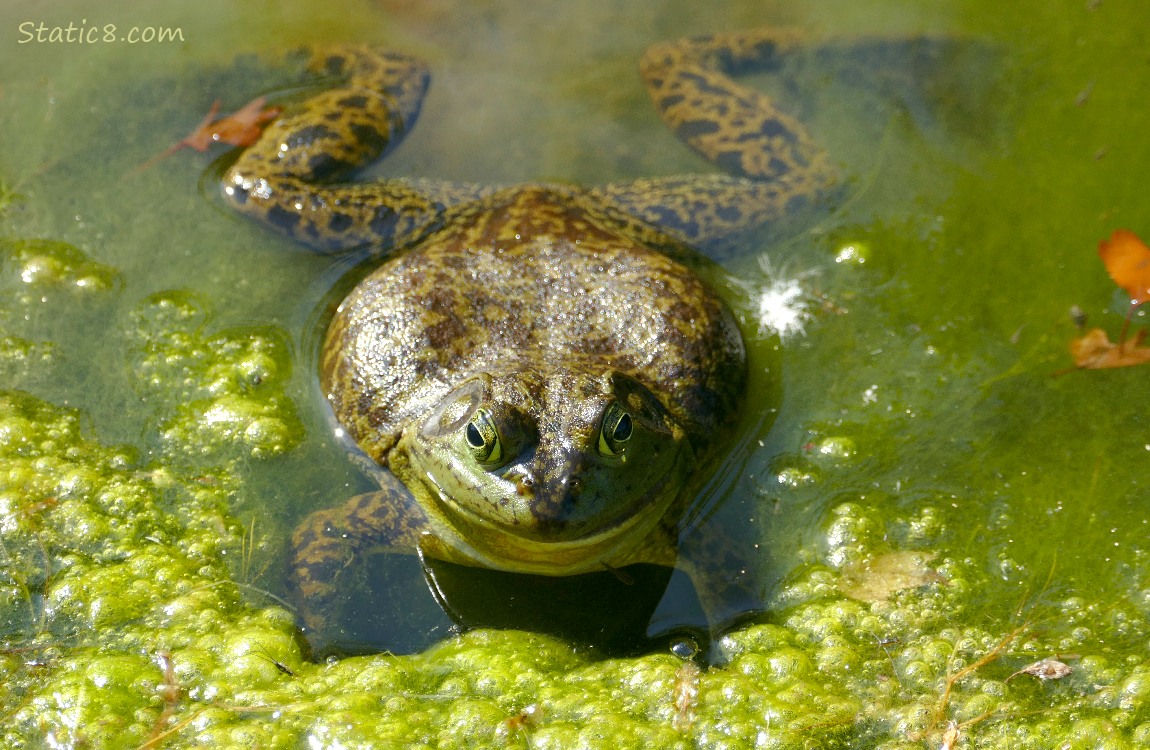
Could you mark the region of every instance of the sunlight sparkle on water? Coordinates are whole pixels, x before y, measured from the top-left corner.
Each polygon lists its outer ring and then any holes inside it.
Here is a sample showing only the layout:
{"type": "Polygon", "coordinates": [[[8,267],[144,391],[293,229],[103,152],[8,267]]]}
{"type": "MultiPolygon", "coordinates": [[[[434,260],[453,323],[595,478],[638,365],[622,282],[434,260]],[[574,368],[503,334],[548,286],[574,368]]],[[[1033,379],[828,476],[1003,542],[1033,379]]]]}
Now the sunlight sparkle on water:
{"type": "Polygon", "coordinates": [[[758,296],[758,318],[761,326],[774,330],[781,337],[786,338],[796,334],[803,334],[805,325],[811,316],[809,298],[797,279],[779,279],[771,282],[758,296]]]}

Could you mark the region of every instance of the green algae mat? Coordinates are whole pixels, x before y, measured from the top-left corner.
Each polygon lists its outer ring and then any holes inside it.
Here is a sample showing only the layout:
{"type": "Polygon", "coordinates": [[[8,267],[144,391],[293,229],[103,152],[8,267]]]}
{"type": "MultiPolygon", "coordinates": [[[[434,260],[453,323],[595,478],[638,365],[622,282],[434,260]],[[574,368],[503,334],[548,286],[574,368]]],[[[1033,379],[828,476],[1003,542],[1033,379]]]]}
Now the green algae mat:
{"type": "MultiPolygon", "coordinates": [[[[912,8],[898,2],[726,3],[714,8],[667,0],[622,10],[608,2],[530,4],[341,2],[337,22],[290,2],[277,9],[217,2],[186,9],[20,5],[0,11],[0,557],[0,745],[7,748],[1034,748],[1150,747],[1150,426],[1146,408],[1147,366],[1075,370],[1069,344],[1096,326],[1117,342],[1131,299],[1108,277],[1097,246],[1119,228],[1150,238],[1144,187],[1150,164],[1144,7],[1119,0],[996,3],[964,0],[912,8]],[[705,168],[661,129],[633,71],[642,47],[659,39],[771,22],[808,28],[815,37],[926,32],[970,38],[977,53],[914,86],[826,68],[819,58],[763,85],[791,98],[844,171],[844,189],[825,206],[747,239],[729,255],[727,287],[752,347],[778,358],[778,393],[756,395],[747,412],[760,415],[710,489],[715,517],[745,529],[765,611],[716,635],[704,661],[659,647],[625,657],[524,630],[438,631],[403,656],[385,653],[314,662],[297,630],[281,568],[295,521],[364,487],[317,408],[310,359],[325,293],[343,269],[279,241],[223,211],[212,196],[211,156],[186,151],[141,168],[191,129],[217,98],[229,112],[259,93],[280,93],[294,73],[274,52],[350,37],[388,43],[428,58],[437,77],[419,128],[377,172],[502,183],[541,178],[597,182],[705,168]],[[94,41],[110,25],[139,42],[94,41]],[[87,41],[50,40],[70,23],[87,41]],[[183,39],[160,41],[159,28],[180,29],[183,39]]],[[[1147,325],[1135,310],[1130,332],[1147,325]]]]}

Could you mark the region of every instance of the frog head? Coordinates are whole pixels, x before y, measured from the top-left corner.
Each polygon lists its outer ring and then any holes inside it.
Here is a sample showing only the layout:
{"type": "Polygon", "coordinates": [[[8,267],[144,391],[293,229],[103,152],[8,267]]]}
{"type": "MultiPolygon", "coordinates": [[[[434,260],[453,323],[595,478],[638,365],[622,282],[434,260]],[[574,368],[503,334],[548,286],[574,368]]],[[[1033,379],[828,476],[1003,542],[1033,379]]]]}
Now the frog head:
{"type": "Polygon", "coordinates": [[[430,410],[428,418],[405,431],[390,464],[420,502],[438,536],[475,561],[500,569],[558,575],[595,570],[647,536],[680,494],[694,457],[684,430],[651,391],[636,379],[616,371],[586,372],[570,369],[549,372],[528,368],[510,372],[475,375],[449,392],[430,410]]]}

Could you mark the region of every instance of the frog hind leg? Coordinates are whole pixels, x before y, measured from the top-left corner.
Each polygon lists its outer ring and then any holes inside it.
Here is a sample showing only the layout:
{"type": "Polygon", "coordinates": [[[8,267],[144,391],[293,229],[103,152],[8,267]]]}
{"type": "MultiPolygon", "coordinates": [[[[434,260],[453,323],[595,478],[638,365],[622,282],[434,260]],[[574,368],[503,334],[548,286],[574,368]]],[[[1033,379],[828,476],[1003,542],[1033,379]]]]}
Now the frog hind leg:
{"type": "Polygon", "coordinates": [[[272,122],[256,142],[244,150],[223,176],[222,196],[238,211],[295,240],[322,251],[336,252],[371,246],[384,251],[411,242],[437,226],[445,207],[475,198],[480,188],[428,181],[390,180],[366,184],[332,184],[352,171],[379,158],[400,141],[416,122],[429,79],[426,65],[413,57],[360,46],[347,46],[324,51],[312,64],[318,71],[343,81],[338,86],[316,93],[272,122]]]}
{"type": "Polygon", "coordinates": [[[785,181],[793,184],[792,191],[815,192],[833,175],[826,152],[812,139],[802,122],[778,108],[769,96],[738,83],[734,77],[746,72],[774,72],[788,53],[805,47],[800,35],[790,30],[760,29],[750,31],[693,38],[656,44],[646,51],[640,63],[641,74],[660,116],[683,141],[730,175],[764,181],[785,181]]]}
{"type": "Polygon", "coordinates": [[[683,541],[677,565],[690,578],[713,633],[723,632],[738,623],[755,617],[766,610],[765,592],[753,554],[742,534],[736,533],[724,524],[711,519],[701,528],[694,529],[683,541]]]}
{"type": "Polygon", "coordinates": [[[648,179],[607,185],[594,191],[611,206],[661,228],[693,244],[701,244],[778,219],[827,190],[836,182],[836,172],[826,152],[817,144],[800,121],[780,109],[769,96],[738,83],[734,77],[748,71],[776,71],[784,57],[804,44],[797,33],[785,30],[763,29],[693,38],[657,44],[647,50],[639,67],[659,115],[683,141],[727,173],[719,174],[648,179]]]}
{"type": "Polygon", "coordinates": [[[417,552],[427,527],[427,521],[407,490],[399,481],[388,475],[380,490],[355,496],[340,506],[316,511],[299,524],[293,534],[290,567],[290,587],[299,615],[305,626],[315,632],[323,633],[331,626],[345,604],[346,588],[345,576],[356,569],[356,565],[366,553],[379,551],[417,552]]]}

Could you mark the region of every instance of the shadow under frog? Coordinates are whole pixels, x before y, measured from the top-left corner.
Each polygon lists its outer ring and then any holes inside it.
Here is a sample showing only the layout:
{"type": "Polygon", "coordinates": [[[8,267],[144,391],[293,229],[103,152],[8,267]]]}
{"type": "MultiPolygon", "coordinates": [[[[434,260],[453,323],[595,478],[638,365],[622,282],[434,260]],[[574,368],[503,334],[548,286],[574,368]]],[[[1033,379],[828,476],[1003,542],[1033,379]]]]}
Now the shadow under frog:
{"type": "MultiPolygon", "coordinates": [[[[601,631],[618,619],[643,628],[673,566],[688,573],[711,622],[720,625],[745,612],[749,587],[734,551],[716,542],[706,560],[678,560],[679,536],[699,490],[729,442],[748,382],[745,344],[728,307],[695,271],[707,260],[695,250],[730,234],[768,223],[829,191],[836,178],[828,157],[797,120],[778,109],[770,98],[733,80],[747,70],[771,70],[803,44],[794,32],[765,29],[658,44],[642,56],[641,71],[657,110],[670,128],[724,173],[647,179],[587,188],[545,183],[501,188],[401,178],[363,185],[337,180],[383,154],[414,124],[429,78],[423,63],[403,55],[354,46],[329,50],[316,61],[321,70],[344,81],[283,114],[225,173],[222,192],[236,210],[325,253],[369,250],[377,267],[361,279],[333,313],[322,347],[318,377],[339,425],[377,466],[380,489],[308,516],[293,535],[291,586],[305,626],[323,641],[347,606],[345,581],[374,550],[417,552],[445,607],[469,624],[515,626],[525,607],[492,606],[474,591],[512,591],[511,601],[572,601],[573,613],[552,617],[557,626],[581,617],[601,631]],[[499,585],[476,582],[488,575],[525,576],[499,585]],[[604,605],[606,588],[620,603],[604,605]]],[[[937,52],[928,40],[865,43],[877,48],[893,43],[927,57],[937,52]]],[[[525,626],[551,630],[537,618],[525,626]]]]}

